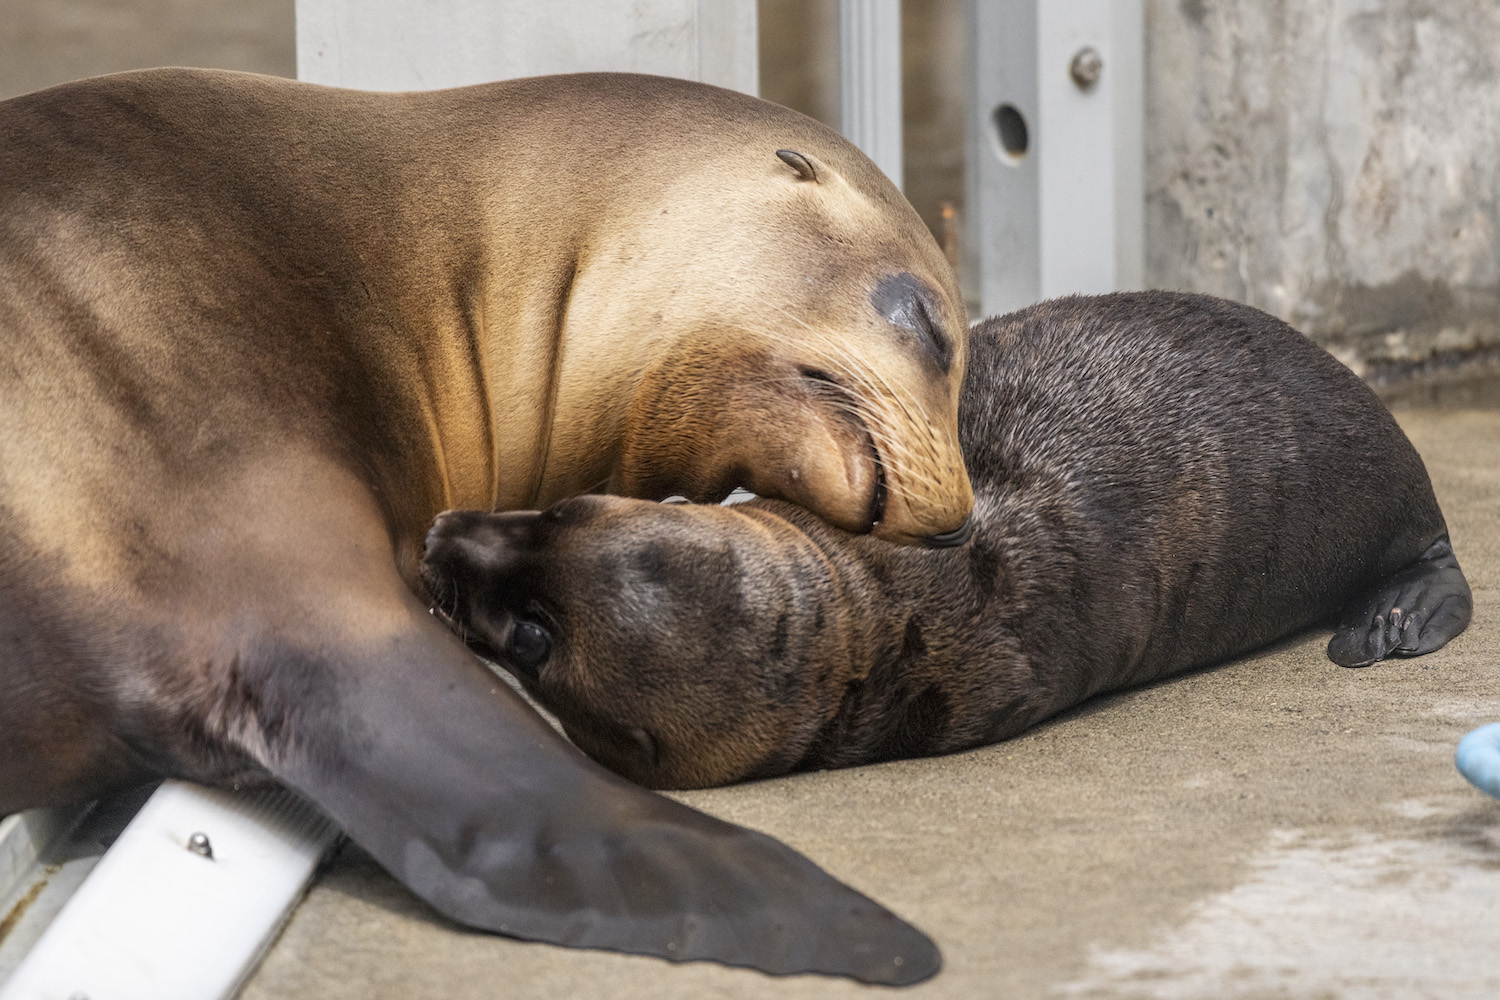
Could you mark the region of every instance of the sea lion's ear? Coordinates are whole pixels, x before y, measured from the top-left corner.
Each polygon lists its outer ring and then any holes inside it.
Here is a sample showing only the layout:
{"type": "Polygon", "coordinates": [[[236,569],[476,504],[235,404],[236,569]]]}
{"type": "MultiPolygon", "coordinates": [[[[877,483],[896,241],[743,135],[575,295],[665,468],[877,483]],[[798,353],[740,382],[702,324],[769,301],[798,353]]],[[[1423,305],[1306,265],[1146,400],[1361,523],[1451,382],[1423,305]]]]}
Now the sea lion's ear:
{"type": "Polygon", "coordinates": [[[676,961],[705,959],[780,974],[815,972],[889,985],[913,984],[937,972],[938,949],[923,934],[770,837],[725,823],[629,783],[580,754],[413,601],[394,612],[404,631],[376,642],[344,636],[315,652],[276,650],[240,675],[255,689],[263,730],[278,743],[265,763],[276,777],[313,800],[400,881],[444,915],[460,923],[522,939],[659,956],[676,961]]]}
{"type": "Polygon", "coordinates": [[[798,173],[799,179],[814,182],[818,180],[817,171],[810,158],[799,152],[788,149],[781,149],[776,151],[776,156],[798,173]]]}

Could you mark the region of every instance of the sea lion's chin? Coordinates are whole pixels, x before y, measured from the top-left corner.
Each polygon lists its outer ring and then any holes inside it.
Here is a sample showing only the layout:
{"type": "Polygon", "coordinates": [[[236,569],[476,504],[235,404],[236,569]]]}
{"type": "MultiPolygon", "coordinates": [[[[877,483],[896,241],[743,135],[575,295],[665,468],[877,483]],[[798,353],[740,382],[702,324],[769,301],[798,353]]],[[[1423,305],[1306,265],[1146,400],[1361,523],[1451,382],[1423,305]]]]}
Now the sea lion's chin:
{"type": "Polygon", "coordinates": [[[765,712],[763,705],[750,708],[747,713],[778,732],[777,738],[766,741],[756,725],[743,728],[724,718],[709,731],[698,725],[683,725],[673,718],[674,711],[688,711],[687,706],[664,701],[655,707],[662,710],[620,716],[618,704],[599,712],[580,692],[559,690],[556,685],[523,681],[529,693],[557,718],[565,735],[584,753],[613,772],[641,786],[659,790],[686,790],[720,786],[787,772],[787,763],[773,764],[785,757],[788,739],[782,739],[777,723],[784,721],[765,712]]]}
{"type": "Polygon", "coordinates": [[[634,727],[635,737],[625,728],[596,721],[584,721],[570,716],[565,710],[548,703],[544,697],[543,704],[557,716],[565,735],[587,755],[619,775],[645,787],[656,788],[663,787],[655,777],[657,769],[655,765],[656,744],[653,736],[642,727],[634,727]]]}
{"type": "MultiPolygon", "coordinates": [[[[868,533],[879,539],[897,545],[936,548],[954,547],[965,543],[972,534],[972,493],[967,489],[951,491],[954,495],[939,503],[933,502],[931,516],[919,520],[913,514],[911,501],[902,494],[900,484],[887,487],[884,515],[868,533]]],[[[961,484],[967,488],[967,479],[961,484]]]]}
{"type": "Polygon", "coordinates": [[[541,703],[556,715],[565,735],[587,755],[617,774],[644,787],[656,789],[677,789],[702,786],[706,783],[684,779],[663,757],[666,752],[658,734],[643,726],[603,720],[588,713],[579,714],[548,699],[545,694],[538,694],[541,703]]]}
{"type": "MultiPolygon", "coordinates": [[[[961,458],[944,460],[941,448],[930,448],[930,468],[882,454],[879,443],[891,435],[875,436],[855,408],[829,400],[815,407],[792,410],[794,418],[764,424],[750,420],[735,429],[714,472],[704,479],[716,486],[703,496],[683,495],[700,502],[716,502],[738,485],[759,496],[788,501],[809,510],[828,523],[854,534],[869,534],[896,545],[944,547],[966,542],[974,494],[961,458]]],[[[914,427],[909,437],[919,436],[914,427]]]]}
{"type": "MultiPolygon", "coordinates": [[[[651,789],[681,790],[729,784],[746,778],[754,764],[725,759],[725,746],[704,743],[701,735],[696,737],[677,730],[670,719],[620,717],[615,706],[601,712],[577,691],[559,689],[555,684],[526,682],[527,692],[556,717],[566,737],[592,759],[629,781],[651,789]]],[[[730,744],[738,743],[725,732],[719,735],[730,744]]]]}

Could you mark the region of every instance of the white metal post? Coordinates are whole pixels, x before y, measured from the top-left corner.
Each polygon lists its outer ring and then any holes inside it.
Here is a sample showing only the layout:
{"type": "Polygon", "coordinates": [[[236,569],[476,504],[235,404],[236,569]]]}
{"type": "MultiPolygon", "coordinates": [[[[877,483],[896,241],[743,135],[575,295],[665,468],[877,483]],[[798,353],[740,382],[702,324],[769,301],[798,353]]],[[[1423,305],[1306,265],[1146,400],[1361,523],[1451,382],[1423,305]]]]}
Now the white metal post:
{"type": "Polygon", "coordinates": [[[698,80],[752,94],[759,92],[756,0],[574,0],[445,0],[296,0],[298,78],[319,83],[376,90],[432,89],[540,74],[603,70],[644,72],[698,80]]]}
{"type": "Polygon", "coordinates": [[[984,315],[1004,312],[1043,298],[1075,292],[1094,293],[1141,286],[1142,278],[1143,174],[1142,0],[970,0],[972,68],[968,161],[968,285],[984,315]]]}
{"type": "Polygon", "coordinates": [[[903,183],[902,144],[902,98],[899,0],[839,0],[839,28],[841,132],[865,153],[900,188],[903,183]]]}

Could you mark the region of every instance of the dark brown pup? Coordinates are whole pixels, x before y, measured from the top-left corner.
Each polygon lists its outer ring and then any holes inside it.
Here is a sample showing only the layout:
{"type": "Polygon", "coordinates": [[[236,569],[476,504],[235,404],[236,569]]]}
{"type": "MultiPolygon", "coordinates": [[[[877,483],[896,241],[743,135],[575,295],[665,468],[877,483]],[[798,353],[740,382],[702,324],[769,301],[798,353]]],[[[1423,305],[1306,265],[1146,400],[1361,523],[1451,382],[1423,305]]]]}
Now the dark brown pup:
{"type": "Polygon", "coordinates": [[[917,551],[846,534],[783,502],[758,501],[726,509],[580,496],[540,513],[445,513],[430,531],[423,573],[436,602],[477,649],[514,672],[587,752],[622,774],[649,785],[684,787],[957,750],[1007,738],[1087,697],[1226,659],[1330,618],[1338,622],[1328,655],[1347,667],[1434,651],[1467,626],[1472,602],[1422,462],[1383,405],[1347,368],[1279,320],[1246,306],[1202,296],[1153,292],[1055,300],[974,326],[959,429],[976,495],[972,540],[958,549],[917,551]]]}
{"type": "Polygon", "coordinates": [[[417,570],[430,521],[443,508],[529,509],[589,490],[713,500],[740,484],[793,501],[842,526],[905,544],[953,542],[972,504],[955,427],[968,330],[950,267],[916,214],[873,164],[831,130],[774,104],[686,81],[614,73],[548,77],[426,93],[370,94],[234,73],[163,69],[83,81],[0,102],[0,812],[94,796],[163,775],[221,784],[277,780],[311,798],[408,887],[454,921],[528,939],[900,984],[931,976],[940,960],[928,938],[781,844],[641,790],[579,754],[430,615],[417,570]]]}

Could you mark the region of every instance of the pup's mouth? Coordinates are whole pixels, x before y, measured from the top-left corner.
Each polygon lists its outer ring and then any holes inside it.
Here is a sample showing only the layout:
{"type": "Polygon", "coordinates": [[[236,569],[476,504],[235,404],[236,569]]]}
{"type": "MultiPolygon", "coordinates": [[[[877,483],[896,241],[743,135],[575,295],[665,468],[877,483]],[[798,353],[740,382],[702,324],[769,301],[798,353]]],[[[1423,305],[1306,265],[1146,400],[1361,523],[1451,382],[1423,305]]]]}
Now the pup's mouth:
{"type": "Polygon", "coordinates": [[[447,579],[432,563],[429,551],[424,554],[419,567],[419,576],[428,597],[429,613],[453,630],[457,631],[457,622],[449,608],[456,610],[453,591],[447,579]]]}
{"type": "Polygon", "coordinates": [[[494,660],[497,655],[486,641],[466,625],[457,616],[458,609],[456,592],[436,570],[430,570],[424,560],[420,574],[429,599],[428,613],[442,624],[472,651],[487,659],[494,660]]]}
{"type": "Polygon", "coordinates": [[[429,613],[478,654],[492,659],[494,655],[482,637],[478,635],[460,618],[459,595],[452,573],[444,570],[445,560],[451,562],[454,557],[449,539],[444,532],[446,513],[437,518],[426,536],[422,558],[419,564],[419,578],[427,594],[429,613]]]}

